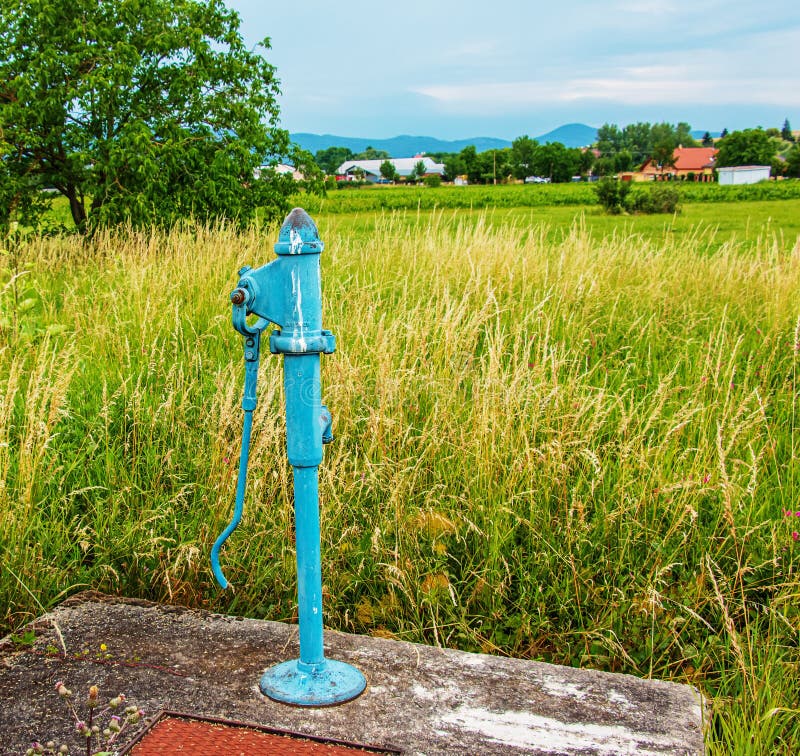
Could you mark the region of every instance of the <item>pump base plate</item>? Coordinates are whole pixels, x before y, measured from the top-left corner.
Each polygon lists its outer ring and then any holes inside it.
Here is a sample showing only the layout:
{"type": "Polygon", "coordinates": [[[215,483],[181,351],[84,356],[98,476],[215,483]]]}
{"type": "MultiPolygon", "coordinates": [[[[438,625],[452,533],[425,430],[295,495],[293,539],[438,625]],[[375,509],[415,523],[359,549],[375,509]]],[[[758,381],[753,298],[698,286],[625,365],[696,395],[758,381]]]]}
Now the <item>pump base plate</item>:
{"type": "Polygon", "coordinates": [[[302,706],[328,706],[346,702],[359,696],[366,689],[366,679],[358,669],[346,663],[326,658],[323,664],[307,665],[296,659],[276,665],[265,672],[260,681],[260,689],[267,697],[280,702],[302,706]]]}

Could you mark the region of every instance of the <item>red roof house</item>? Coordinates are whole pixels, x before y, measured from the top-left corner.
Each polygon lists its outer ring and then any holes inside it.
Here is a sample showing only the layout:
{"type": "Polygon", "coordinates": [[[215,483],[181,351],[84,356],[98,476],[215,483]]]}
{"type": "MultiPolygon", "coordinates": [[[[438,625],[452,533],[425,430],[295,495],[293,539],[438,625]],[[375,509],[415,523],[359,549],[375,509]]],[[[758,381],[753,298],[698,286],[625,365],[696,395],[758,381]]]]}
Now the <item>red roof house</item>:
{"type": "Polygon", "coordinates": [[[718,149],[713,147],[679,147],[673,151],[674,165],[657,166],[652,159],[645,162],[641,169],[641,173],[648,177],[669,177],[688,176],[691,172],[697,180],[711,180],[718,149]]]}

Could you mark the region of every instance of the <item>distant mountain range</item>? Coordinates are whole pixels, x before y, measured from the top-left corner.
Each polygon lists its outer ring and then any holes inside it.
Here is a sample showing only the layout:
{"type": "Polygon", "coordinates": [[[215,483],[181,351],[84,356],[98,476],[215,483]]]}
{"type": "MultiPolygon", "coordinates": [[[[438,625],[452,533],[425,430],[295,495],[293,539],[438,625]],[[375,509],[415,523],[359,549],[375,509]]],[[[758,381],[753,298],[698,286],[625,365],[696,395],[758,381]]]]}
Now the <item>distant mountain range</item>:
{"type": "MultiPolygon", "coordinates": [[[[402,135],[385,139],[378,139],[347,137],[328,134],[322,135],[298,132],[290,135],[293,142],[312,153],[332,147],[346,147],[356,154],[362,152],[370,146],[377,150],[386,151],[392,158],[410,157],[420,153],[458,152],[470,145],[474,145],[479,152],[510,147],[511,141],[489,137],[477,137],[469,139],[451,140],[444,140],[428,136],[418,136],[402,135]]],[[[584,147],[593,144],[597,138],[597,129],[581,123],[572,123],[563,125],[547,133],[534,137],[539,143],[560,142],[568,147],[584,147]]],[[[699,141],[707,133],[703,130],[694,130],[690,134],[699,141]]],[[[711,137],[720,137],[720,132],[710,132],[711,137]]]]}
{"type": "Polygon", "coordinates": [[[583,147],[591,145],[596,141],[598,129],[579,123],[569,123],[561,126],[553,130],[535,138],[539,143],[558,142],[563,144],[567,147],[583,147]]]}
{"type": "MultiPolygon", "coordinates": [[[[510,147],[511,141],[489,137],[455,140],[443,140],[427,136],[415,136],[403,135],[386,139],[375,139],[346,137],[327,134],[321,135],[309,133],[292,133],[290,136],[293,142],[312,153],[334,146],[347,148],[356,153],[363,152],[368,146],[385,151],[392,157],[409,157],[420,153],[457,152],[470,145],[474,145],[479,152],[510,147]]],[[[534,137],[539,143],[560,142],[569,147],[581,147],[591,145],[596,139],[597,129],[583,124],[574,123],[561,126],[545,134],[534,137]]]]}
{"type": "Polygon", "coordinates": [[[501,149],[511,146],[511,142],[497,138],[483,137],[450,141],[438,139],[434,137],[402,135],[384,139],[376,139],[339,136],[328,134],[320,135],[309,133],[293,133],[289,135],[293,142],[312,153],[332,147],[345,147],[358,154],[370,146],[377,150],[386,151],[392,157],[409,157],[422,152],[458,152],[468,145],[474,145],[479,152],[494,149],[501,149]]]}

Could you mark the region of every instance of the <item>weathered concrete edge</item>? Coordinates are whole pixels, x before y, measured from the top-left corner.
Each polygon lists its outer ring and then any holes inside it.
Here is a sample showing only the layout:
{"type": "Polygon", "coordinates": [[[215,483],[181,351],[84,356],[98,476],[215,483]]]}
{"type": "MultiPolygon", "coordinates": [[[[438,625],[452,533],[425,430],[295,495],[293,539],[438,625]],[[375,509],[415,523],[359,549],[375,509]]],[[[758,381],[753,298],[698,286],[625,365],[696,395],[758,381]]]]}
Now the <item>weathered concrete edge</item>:
{"type": "MultiPolygon", "coordinates": [[[[702,733],[708,710],[700,693],[691,686],[502,657],[495,657],[390,640],[326,631],[327,654],[360,665],[370,679],[370,691],[354,704],[327,710],[289,710],[263,698],[257,690],[255,668],[296,653],[296,626],[85,592],[74,596],[31,624],[40,627],[61,622],[70,643],[74,643],[92,620],[107,634],[113,633],[115,619],[147,634],[152,625],[157,648],[154,658],[192,672],[189,689],[176,678],[146,679],[143,690],[156,683],[168,700],[184,700],[199,704],[193,691],[218,684],[217,701],[205,700],[205,713],[232,717],[249,713],[253,720],[269,725],[293,723],[298,729],[323,735],[349,734],[356,725],[362,742],[403,745],[409,753],[457,753],[461,752],[562,754],[669,753],[695,754],[704,752],[702,733]],[[218,679],[201,669],[208,659],[188,659],[178,654],[168,659],[169,649],[191,635],[207,638],[212,658],[220,649],[233,654],[244,667],[233,669],[231,678],[218,679]],[[625,697],[630,694],[648,718],[665,714],[658,726],[648,721],[643,729],[637,719],[641,712],[625,697]],[[387,709],[399,711],[400,728],[392,738],[391,728],[399,725],[385,717],[387,709]],[[419,717],[418,726],[403,726],[403,712],[419,717]],[[674,717],[685,717],[686,739],[675,727],[674,717]],[[657,709],[665,705],[674,709],[662,712],[657,709]],[[267,640],[272,649],[258,645],[267,640]]],[[[136,686],[127,669],[125,684],[136,686]]]]}

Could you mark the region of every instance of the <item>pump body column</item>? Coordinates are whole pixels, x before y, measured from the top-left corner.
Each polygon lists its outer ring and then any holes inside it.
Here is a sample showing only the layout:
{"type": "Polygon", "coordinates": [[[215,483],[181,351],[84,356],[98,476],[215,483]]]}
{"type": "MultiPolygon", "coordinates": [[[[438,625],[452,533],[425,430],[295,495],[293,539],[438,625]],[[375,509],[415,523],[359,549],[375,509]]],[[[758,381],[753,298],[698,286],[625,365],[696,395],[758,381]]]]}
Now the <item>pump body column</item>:
{"type": "Polygon", "coordinates": [[[300,661],[308,666],[324,663],[324,654],[322,645],[323,629],[319,501],[318,492],[318,467],[322,457],[322,430],[320,420],[322,412],[320,393],[320,354],[294,355],[286,354],[284,359],[286,408],[287,457],[293,468],[295,529],[296,533],[300,652],[300,661]],[[315,430],[314,435],[319,444],[309,443],[309,428],[315,430]]]}
{"type": "Polygon", "coordinates": [[[341,703],[359,695],[367,685],[364,676],[353,666],[324,657],[318,471],[323,455],[323,443],[332,440],[330,414],[321,399],[320,354],[335,352],[335,337],[322,328],[320,257],[323,247],[315,225],[306,212],[298,208],[292,211],[283,223],[275,250],[279,258],[255,271],[246,271],[239,284],[249,314],[255,314],[281,327],[270,336],[270,352],[284,355],[287,457],[293,469],[297,562],[300,657],[268,669],[261,678],[260,687],[264,694],[276,700],[299,705],[320,706],[341,703]]]}

